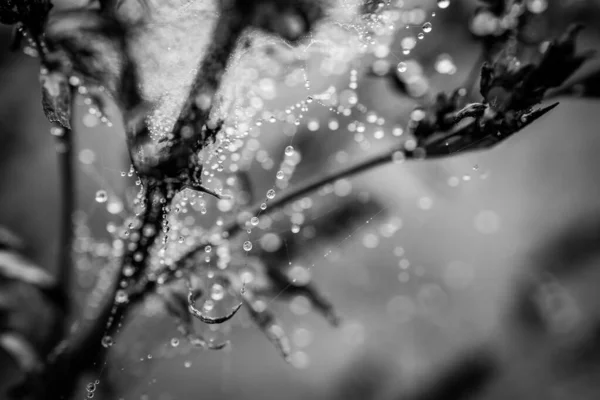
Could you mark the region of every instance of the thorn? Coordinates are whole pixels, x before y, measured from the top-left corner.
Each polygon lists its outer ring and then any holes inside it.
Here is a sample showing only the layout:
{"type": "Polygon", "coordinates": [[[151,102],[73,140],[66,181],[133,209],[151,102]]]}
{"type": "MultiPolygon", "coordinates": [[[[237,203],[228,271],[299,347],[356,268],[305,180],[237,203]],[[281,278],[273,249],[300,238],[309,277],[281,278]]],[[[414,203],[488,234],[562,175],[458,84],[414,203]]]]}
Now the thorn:
{"type": "Polygon", "coordinates": [[[231,195],[218,193],[212,190],[207,188],[200,184],[191,184],[186,186],[190,188],[190,189],[201,192],[206,193],[220,200],[222,199],[226,200],[230,200],[234,198],[231,195]]]}
{"type": "Polygon", "coordinates": [[[525,125],[523,126],[526,126],[532,123],[551,111],[559,105],[559,101],[547,107],[538,109],[531,112],[530,114],[526,116],[525,121],[525,125]]]}

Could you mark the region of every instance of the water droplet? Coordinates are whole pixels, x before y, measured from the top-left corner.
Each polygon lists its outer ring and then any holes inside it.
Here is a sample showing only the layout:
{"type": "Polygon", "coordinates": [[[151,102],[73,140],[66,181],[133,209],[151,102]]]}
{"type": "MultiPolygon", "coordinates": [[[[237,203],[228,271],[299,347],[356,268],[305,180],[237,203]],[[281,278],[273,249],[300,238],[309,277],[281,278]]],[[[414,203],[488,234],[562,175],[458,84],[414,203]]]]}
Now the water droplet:
{"type": "Polygon", "coordinates": [[[64,134],[64,129],[61,127],[52,127],[50,130],[51,135],[55,136],[56,137],[62,137],[64,134]]]}
{"type": "Polygon", "coordinates": [[[403,163],[405,160],[405,155],[403,151],[397,151],[393,153],[392,157],[392,161],[397,164],[403,163]]]}
{"type": "Polygon", "coordinates": [[[86,390],[89,392],[94,392],[96,389],[96,384],[93,382],[91,382],[86,385],[86,390]]]}
{"type": "Polygon", "coordinates": [[[291,281],[297,286],[305,286],[310,282],[311,278],[311,270],[300,265],[295,265],[288,270],[288,276],[291,281]]]}
{"type": "Polygon", "coordinates": [[[280,180],[284,178],[285,176],[284,172],[280,170],[280,171],[277,172],[276,177],[276,178],[280,180]]]}
{"type": "Polygon", "coordinates": [[[101,343],[103,347],[107,348],[111,347],[114,343],[114,342],[111,336],[107,335],[105,336],[103,336],[101,340],[101,343]]]}
{"type": "Polygon", "coordinates": [[[274,189],[270,189],[270,191],[269,189],[266,195],[268,199],[274,199],[276,194],[275,190],[274,189]]]}
{"type": "Polygon", "coordinates": [[[425,22],[422,27],[423,31],[423,32],[428,33],[432,31],[432,24],[429,22],[425,22]]]}
{"type": "Polygon", "coordinates": [[[399,64],[398,62],[397,68],[398,72],[403,73],[407,71],[407,64],[404,62],[400,62],[399,64]]]}
{"type": "Polygon", "coordinates": [[[285,155],[290,156],[292,156],[294,152],[294,150],[293,146],[287,146],[285,150],[285,155]]]}
{"type": "Polygon", "coordinates": [[[203,309],[207,311],[211,311],[214,307],[215,304],[214,303],[212,300],[209,299],[205,301],[203,305],[203,309]]]}
{"type": "Polygon", "coordinates": [[[73,86],[77,86],[81,85],[81,80],[79,77],[75,76],[70,76],[69,79],[69,84],[73,86]]]}
{"type": "Polygon", "coordinates": [[[115,295],[115,303],[120,304],[126,303],[129,298],[124,290],[117,290],[117,292],[115,295]]]}
{"type": "Polygon", "coordinates": [[[256,226],[259,224],[259,218],[257,217],[252,217],[250,221],[251,223],[251,225],[256,226]]]}
{"type": "Polygon", "coordinates": [[[172,338],[171,341],[171,346],[173,347],[177,347],[179,344],[179,339],[175,338],[172,338]]]}
{"type": "Polygon", "coordinates": [[[95,201],[99,203],[104,203],[107,201],[108,197],[107,192],[104,190],[99,190],[98,192],[97,190],[95,197],[95,201]]]}
{"type": "Polygon", "coordinates": [[[225,290],[223,286],[217,283],[216,283],[212,285],[211,292],[211,298],[216,301],[218,301],[224,298],[225,294],[225,290]]]}
{"type": "Polygon", "coordinates": [[[245,241],[243,245],[243,249],[246,251],[248,251],[252,250],[253,244],[252,246],[252,242],[248,241],[245,241]]]}
{"type": "Polygon", "coordinates": [[[438,0],[437,3],[437,4],[440,9],[444,9],[448,8],[450,4],[450,0],[438,0]]]}

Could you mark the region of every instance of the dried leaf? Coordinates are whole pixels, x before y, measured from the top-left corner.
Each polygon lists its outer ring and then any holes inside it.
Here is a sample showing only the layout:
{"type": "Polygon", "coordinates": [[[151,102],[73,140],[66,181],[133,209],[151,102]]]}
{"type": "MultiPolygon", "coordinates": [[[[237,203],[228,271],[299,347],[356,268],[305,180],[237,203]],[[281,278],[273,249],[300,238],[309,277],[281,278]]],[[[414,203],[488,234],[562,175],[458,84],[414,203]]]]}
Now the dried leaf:
{"type": "Polygon", "coordinates": [[[316,22],[322,18],[324,14],[324,2],[320,0],[290,0],[286,1],[272,0],[235,0],[235,6],[240,15],[249,17],[252,25],[291,41],[296,41],[300,39],[312,30],[316,22]]]}
{"type": "Polygon", "coordinates": [[[505,113],[510,111],[519,112],[527,111],[533,106],[540,103],[548,89],[561,86],[581,65],[591,57],[591,53],[576,54],[575,40],[582,27],[578,26],[573,26],[559,39],[551,43],[539,63],[522,65],[513,57],[504,54],[492,65],[484,63],[481,72],[481,93],[487,103],[497,112],[505,113]]]}
{"type": "Polygon", "coordinates": [[[40,74],[40,80],[42,91],[42,104],[44,113],[50,122],[58,124],[66,129],[71,129],[70,123],[71,113],[71,88],[66,77],[61,72],[49,72],[40,74]]]}
{"type": "Polygon", "coordinates": [[[293,234],[289,229],[279,235],[280,247],[273,251],[261,250],[257,255],[257,259],[261,262],[255,265],[259,267],[255,270],[258,282],[265,282],[267,286],[259,287],[253,287],[257,294],[271,297],[275,296],[282,301],[298,295],[303,295],[307,297],[318,312],[322,314],[332,325],[337,325],[340,320],[332,304],[312,282],[297,281],[289,274],[290,270],[289,261],[296,262],[303,258],[307,248],[314,249],[315,246],[327,246],[327,243],[336,243],[345,235],[375,215],[384,216],[378,213],[381,209],[378,203],[373,201],[365,202],[355,198],[341,204],[336,204],[334,209],[320,218],[314,219],[312,223],[307,222],[306,227],[317,233],[313,238],[305,238],[302,233],[293,234]]]}
{"type": "Polygon", "coordinates": [[[291,354],[291,345],[288,337],[272,312],[267,308],[265,303],[257,299],[251,291],[245,290],[242,294],[243,301],[246,305],[250,316],[253,321],[263,332],[268,339],[277,349],[285,360],[289,362],[291,354]]]}
{"type": "Polygon", "coordinates": [[[53,5],[49,0],[3,0],[0,4],[0,23],[11,25],[19,22],[23,23],[32,34],[36,35],[40,35],[49,13],[53,5]]]}
{"type": "Polygon", "coordinates": [[[56,292],[56,281],[46,271],[31,262],[16,251],[13,245],[21,246],[21,242],[4,229],[0,227],[0,346],[6,350],[15,360],[24,372],[31,373],[40,366],[40,362],[55,344],[61,331],[62,317],[60,298],[56,292]]]}
{"type": "Polygon", "coordinates": [[[96,10],[84,10],[60,11],[52,15],[47,24],[45,37],[49,47],[65,72],[83,78],[86,85],[93,85],[106,89],[111,96],[117,101],[125,114],[129,113],[140,107],[143,101],[139,92],[137,70],[128,48],[129,44],[128,39],[131,34],[130,28],[111,14],[102,14],[96,10]]]}

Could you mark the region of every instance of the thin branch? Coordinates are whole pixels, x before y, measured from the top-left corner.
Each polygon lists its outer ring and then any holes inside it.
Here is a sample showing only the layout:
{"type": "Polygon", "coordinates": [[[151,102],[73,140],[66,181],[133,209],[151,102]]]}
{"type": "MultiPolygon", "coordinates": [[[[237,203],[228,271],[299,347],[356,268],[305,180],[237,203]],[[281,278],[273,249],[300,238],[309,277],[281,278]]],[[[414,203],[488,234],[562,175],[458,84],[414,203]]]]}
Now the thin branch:
{"type": "Polygon", "coordinates": [[[69,305],[67,300],[70,292],[71,276],[73,272],[72,253],[72,247],[74,235],[73,213],[75,208],[76,194],[73,161],[73,134],[72,129],[63,129],[63,134],[57,139],[57,149],[60,180],[61,204],[61,225],[58,254],[57,275],[57,281],[61,285],[60,292],[65,303],[61,305],[67,310],[69,305]]]}
{"type": "Polygon", "coordinates": [[[190,91],[173,128],[172,135],[169,139],[156,144],[148,145],[152,141],[148,128],[145,124],[140,127],[140,132],[129,132],[130,153],[137,170],[141,175],[158,179],[173,178],[181,179],[181,172],[194,168],[193,156],[218,132],[207,130],[205,126],[215,101],[215,96],[225,73],[227,65],[235,49],[240,36],[247,25],[246,16],[240,14],[238,10],[234,8],[222,12],[214,32],[210,47],[200,63],[190,91]],[[139,155],[141,147],[146,155],[141,159],[139,155]]]}
{"type": "Polygon", "coordinates": [[[161,224],[167,203],[161,203],[160,198],[167,198],[165,188],[161,186],[150,186],[146,188],[145,199],[146,205],[140,218],[139,225],[130,233],[129,237],[138,239],[133,247],[127,246],[127,251],[122,260],[118,275],[112,280],[113,284],[104,297],[97,314],[91,323],[74,333],[61,345],[54,351],[45,372],[44,381],[46,385],[43,398],[56,399],[70,398],[75,390],[79,379],[72,378],[99,366],[107,350],[101,343],[104,336],[114,336],[123,321],[132,308],[133,301],[115,305],[115,297],[122,281],[129,274],[125,272],[126,268],[133,267],[133,274],[128,278],[134,282],[144,275],[150,256],[150,251],[161,231],[161,224]],[[143,254],[137,258],[136,254],[143,254]]]}
{"type": "MultiPolygon", "coordinates": [[[[74,236],[73,212],[75,208],[76,194],[73,160],[73,129],[75,125],[73,119],[75,105],[76,92],[69,87],[70,95],[70,129],[63,126],[56,126],[52,129],[57,129],[60,134],[56,135],[60,186],[61,218],[62,222],[60,230],[56,278],[59,283],[59,291],[61,306],[66,313],[70,309],[68,299],[70,292],[71,276],[73,271],[72,254],[72,247],[74,236]]],[[[30,35],[36,48],[42,66],[48,67],[47,49],[41,37],[29,28],[30,35]]]]}
{"type": "MultiPolygon", "coordinates": [[[[411,158],[412,153],[394,147],[393,149],[342,170],[330,174],[323,177],[319,177],[306,183],[302,184],[272,201],[267,202],[267,208],[263,211],[260,204],[255,206],[249,212],[255,215],[261,213],[263,214],[273,212],[298,199],[305,196],[318,189],[324,186],[344,178],[364,172],[393,161],[395,154],[399,152],[404,153],[403,158],[411,158]]],[[[229,237],[236,235],[244,226],[236,221],[233,221],[222,230],[229,237]]]]}

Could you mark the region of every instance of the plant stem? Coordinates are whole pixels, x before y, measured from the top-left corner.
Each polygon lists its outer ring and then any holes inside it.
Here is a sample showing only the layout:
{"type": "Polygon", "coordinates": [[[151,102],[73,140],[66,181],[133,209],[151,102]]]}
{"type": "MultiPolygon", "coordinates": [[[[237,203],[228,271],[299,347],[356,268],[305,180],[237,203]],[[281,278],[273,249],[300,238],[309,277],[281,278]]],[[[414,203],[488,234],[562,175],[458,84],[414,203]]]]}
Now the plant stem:
{"type": "Polygon", "coordinates": [[[161,180],[180,177],[182,171],[190,168],[190,161],[195,153],[202,149],[217,131],[204,130],[216,99],[216,95],[226,70],[228,63],[247,24],[246,17],[234,8],[230,10],[224,10],[218,20],[210,46],[200,64],[189,93],[172,130],[172,138],[157,145],[147,146],[151,143],[150,132],[144,123],[140,132],[129,132],[130,152],[134,164],[140,175],[161,180]],[[138,159],[138,149],[144,147],[146,153],[151,152],[143,159],[138,159]]]}
{"type": "Polygon", "coordinates": [[[150,257],[150,251],[161,231],[161,223],[163,219],[165,205],[160,200],[161,196],[166,196],[163,186],[147,186],[145,197],[146,203],[139,225],[134,231],[130,233],[129,237],[139,237],[134,248],[128,248],[122,259],[118,274],[112,280],[112,286],[107,290],[96,315],[90,322],[71,335],[64,343],[64,348],[57,350],[55,355],[50,361],[45,372],[44,381],[45,389],[39,398],[50,399],[68,399],[73,395],[81,375],[100,366],[107,350],[102,344],[102,337],[107,336],[114,336],[120,327],[122,322],[132,308],[132,303],[115,304],[115,296],[120,287],[125,268],[129,266],[133,267],[134,273],[129,279],[135,282],[143,276],[150,257]],[[143,254],[141,258],[134,255],[138,253],[143,254]]]}
{"type": "MultiPolygon", "coordinates": [[[[358,174],[379,166],[392,162],[395,153],[401,151],[398,147],[371,158],[342,170],[312,180],[302,184],[272,201],[268,201],[266,210],[262,210],[260,203],[249,210],[253,214],[265,214],[275,211],[288,204],[326,185],[341,179],[358,174]]],[[[238,222],[234,221],[222,229],[228,237],[236,235],[244,226],[238,222]]],[[[411,153],[403,151],[404,157],[409,158],[411,153]]]]}
{"type": "MultiPolygon", "coordinates": [[[[401,150],[397,148],[393,149],[337,172],[332,173],[324,177],[320,177],[301,185],[269,203],[265,210],[261,209],[261,204],[257,204],[249,210],[253,215],[270,213],[286,205],[291,202],[308,194],[326,185],[347,177],[352,176],[382,165],[392,161],[395,153],[402,151],[405,158],[411,158],[412,153],[401,150]]],[[[179,258],[175,263],[175,267],[172,271],[178,270],[189,259],[204,249],[208,242],[203,242],[195,246],[179,258]]],[[[244,225],[235,220],[222,228],[223,236],[228,237],[234,236],[242,231],[244,225]]],[[[148,289],[144,288],[144,291],[148,289]]]]}
{"type": "Polygon", "coordinates": [[[57,149],[60,181],[61,203],[61,224],[58,254],[57,275],[57,282],[60,282],[60,291],[62,298],[63,306],[66,312],[69,309],[68,298],[70,292],[72,269],[72,247],[74,234],[73,213],[75,208],[76,194],[73,161],[73,134],[72,129],[65,129],[63,135],[58,138],[57,143],[57,149]]]}

